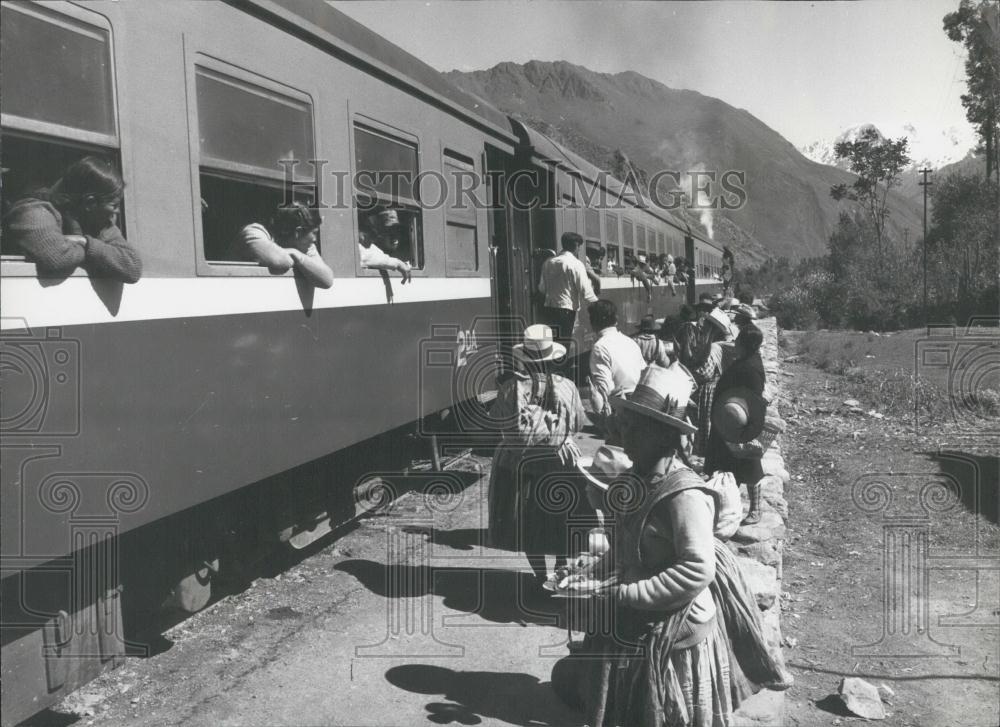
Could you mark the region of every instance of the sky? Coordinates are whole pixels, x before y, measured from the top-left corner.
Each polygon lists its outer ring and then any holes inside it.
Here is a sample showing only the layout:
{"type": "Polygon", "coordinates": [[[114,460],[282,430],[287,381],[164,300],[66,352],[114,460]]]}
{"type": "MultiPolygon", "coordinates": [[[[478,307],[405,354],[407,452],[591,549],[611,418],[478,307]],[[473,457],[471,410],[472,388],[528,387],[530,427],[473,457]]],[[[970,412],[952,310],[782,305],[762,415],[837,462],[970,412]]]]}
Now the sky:
{"type": "Polygon", "coordinates": [[[905,123],[913,124],[921,135],[931,138],[952,126],[972,138],[959,97],[965,92],[964,52],[960,44],[948,40],[942,29],[942,17],[957,8],[959,0],[867,0],[860,2],[584,2],[497,0],[475,2],[330,2],[337,8],[439,70],[487,69],[502,61],[564,60],[604,73],[634,70],[672,87],[695,90],[751,112],[797,146],[834,138],[841,130],[859,123],[874,123],[889,135],[897,134],[905,123]]]}

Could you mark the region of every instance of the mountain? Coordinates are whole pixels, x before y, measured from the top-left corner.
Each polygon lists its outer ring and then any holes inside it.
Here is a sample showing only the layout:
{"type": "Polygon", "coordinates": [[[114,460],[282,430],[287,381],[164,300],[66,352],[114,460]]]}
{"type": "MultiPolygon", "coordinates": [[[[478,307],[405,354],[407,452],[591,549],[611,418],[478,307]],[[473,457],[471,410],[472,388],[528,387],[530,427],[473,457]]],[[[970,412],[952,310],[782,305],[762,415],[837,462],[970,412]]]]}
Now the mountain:
{"type": "MultiPolygon", "coordinates": [[[[740,209],[697,214],[719,243],[732,246],[746,258],[758,260],[770,256],[796,259],[824,254],[842,206],[828,195],[830,186],[853,179],[847,172],[806,159],[789,141],[748,112],[692,90],[673,89],[633,71],[611,74],[600,73],[566,62],[531,61],[525,64],[501,63],[488,70],[446,73],[452,82],[545,133],[603,169],[615,169],[614,151],[620,150],[631,163],[651,176],[662,170],[685,172],[708,169],[720,175],[729,169],[746,172],[747,203],[740,209]]],[[[918,208],[898,195],[891,195],[892,223],[901,237],[901,228],[919,224],[918,208]]]]}
{"type": "Polygon", "coordinates": [[[910,122],[897,127],[879,126],[868,123],[848,127],[832,140],[814,142],[799,149],[806,157],[818,163],[848,169],[849,165],[845,160],[836,158],[835,145],[841,141],[856,141],[865,129],[874,129],[880,138],[899,138],[905,136],[909,143],[908,147],[911,163],[903,172],[898,190],[900,195],[917,204],[922,204],[923,190],[919,183],[922,177],[917,170],[925,168],[935,170],[935,175],[959,170],[971,172],[984,164],[973,152],[977,142],[971,127],[952,127],[929,134],[910,122]]]}
{"type": "Polygon", "coordinates": [[[911,158],[910,169],[928,168],[935,169],[960,161],[969,155],[977,144],[974,132],[968,125],[929,132],[911,123],[894,126],[878,125],[866,123],[848,127],[832,140],[819,140],[800,148],[803,155],[816,162],[847,169],[846,161],[836,159],[835,146],[837,142],[857,140],[863,131],[870,128],[875,130],[880,138],[898,139],[905,136],[908,140],[908,151],[911,158]]]}

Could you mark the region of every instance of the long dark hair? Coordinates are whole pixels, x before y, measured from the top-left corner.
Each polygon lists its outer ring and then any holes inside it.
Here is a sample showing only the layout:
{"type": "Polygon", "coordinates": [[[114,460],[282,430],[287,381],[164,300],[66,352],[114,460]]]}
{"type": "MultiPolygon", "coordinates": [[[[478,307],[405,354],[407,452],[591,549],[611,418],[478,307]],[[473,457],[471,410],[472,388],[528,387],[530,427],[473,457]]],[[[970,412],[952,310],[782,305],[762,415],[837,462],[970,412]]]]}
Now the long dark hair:
{"type": "Polygon", "coordinates": [[[122,178],[116,167],[107,159],[95,156],[87,156],[70,165],[59,180],[46,190],[42,190],[39,196],[51,202],[53,206],[62,211],[84,209],[121,199],[124,186],[122,178]]]}

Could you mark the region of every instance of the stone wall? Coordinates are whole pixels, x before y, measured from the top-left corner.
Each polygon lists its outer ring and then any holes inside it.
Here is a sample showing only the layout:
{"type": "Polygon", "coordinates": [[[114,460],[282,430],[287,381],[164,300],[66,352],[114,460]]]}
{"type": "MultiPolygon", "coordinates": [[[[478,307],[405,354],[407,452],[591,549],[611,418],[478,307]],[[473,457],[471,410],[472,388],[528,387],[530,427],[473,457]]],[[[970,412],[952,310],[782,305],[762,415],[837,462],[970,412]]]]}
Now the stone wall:
{"type": "MultiPolygon", "coordinates": [[[[782,554],[786,532],[785,521],[788,515],[788,507],[783,490],[790,480],[781,451],[780,435],[765,454],[762,463],[765,475],[762,493],[762,516],[760,522],[753,525],[741,526],[729,543],[737,558],[762,610],[765,632],[769,642],[777,648],[781,648],[780,613],[780,600],[782,573],[782,554]]],[[[742,704],[736,715],[736,727],[782,727],[784,714],[784,693],[764,690],[742,704]]],[[[778,327],[774,317],[757,322],[764,335],[761,353],[767,375],[767,393],[771,398],[771,406],[780,409],[781,395],[779,360],[777,341],[778,327]]],[[[745,511],[748,506],[745,489],[743,489],[745,511]]]]}

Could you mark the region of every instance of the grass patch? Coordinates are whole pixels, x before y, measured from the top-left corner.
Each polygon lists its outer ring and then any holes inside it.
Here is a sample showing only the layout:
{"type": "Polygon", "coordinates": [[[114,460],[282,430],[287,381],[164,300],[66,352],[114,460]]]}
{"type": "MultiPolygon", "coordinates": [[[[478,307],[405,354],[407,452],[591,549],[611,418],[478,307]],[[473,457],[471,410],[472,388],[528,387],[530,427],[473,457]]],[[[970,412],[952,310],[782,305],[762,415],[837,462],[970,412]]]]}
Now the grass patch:
{"type": "MultiPolygon", "coordinates": [[[[962,418],[989,419],[1000,417],[1000,366],[984,367],[987,372],[971,391],[954,390],[951,368],[920,365],[921,353],[927,342],[927,332],[922,329],[889,333],[821,330],[805,332],[787,331],[783,339],[787,348],[797,354],[800,359],[826,372],[843,377],[841,391],[846,397],[859,400],[864,408],[895,416],[916,416],[940,421],[960,414],[962,418]]],[[[982,349],[983,360],[1000,360],[1000,338],[995,329],[989,329],[972,339],[956,336],[954,346],[968,346],[970,342],[982,349]]]]}

